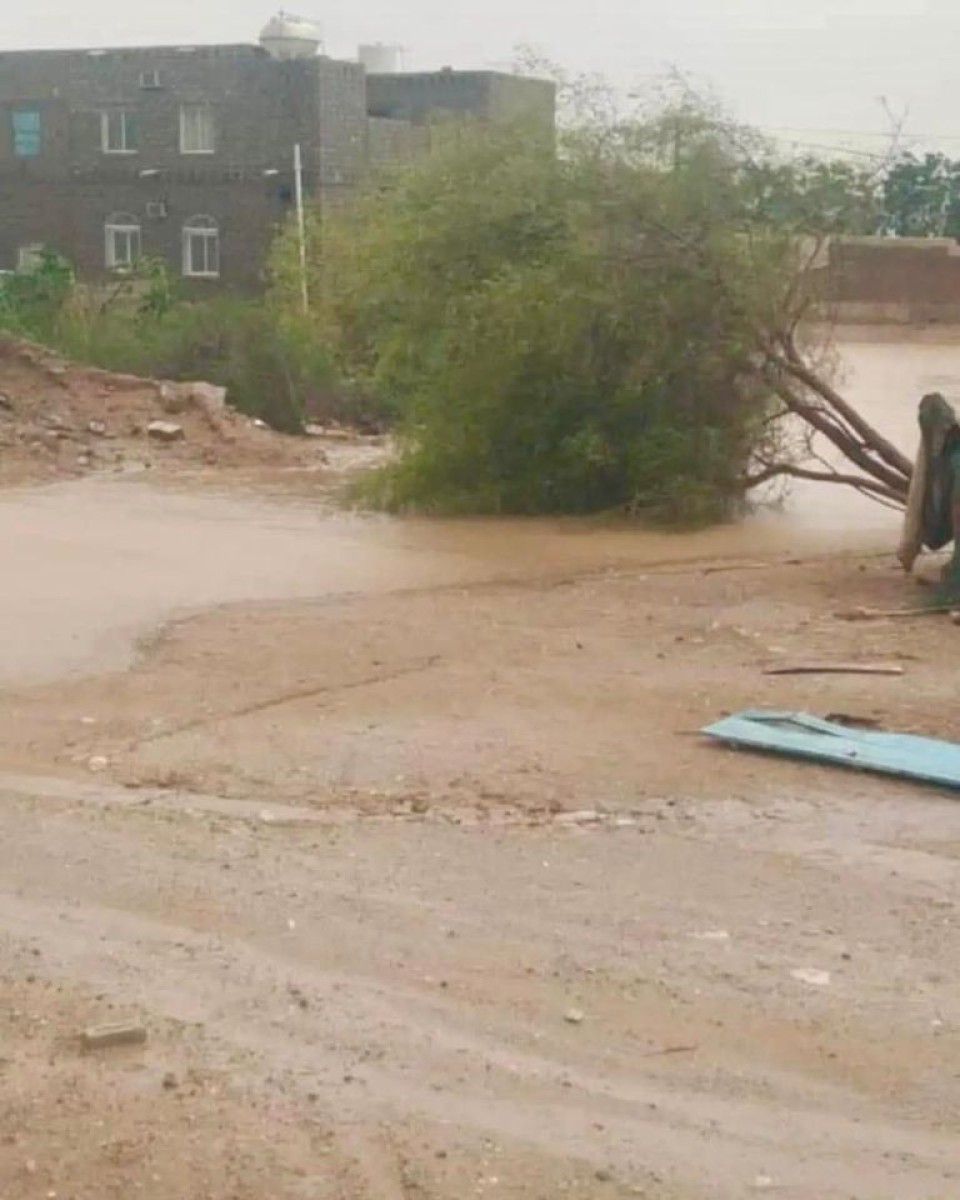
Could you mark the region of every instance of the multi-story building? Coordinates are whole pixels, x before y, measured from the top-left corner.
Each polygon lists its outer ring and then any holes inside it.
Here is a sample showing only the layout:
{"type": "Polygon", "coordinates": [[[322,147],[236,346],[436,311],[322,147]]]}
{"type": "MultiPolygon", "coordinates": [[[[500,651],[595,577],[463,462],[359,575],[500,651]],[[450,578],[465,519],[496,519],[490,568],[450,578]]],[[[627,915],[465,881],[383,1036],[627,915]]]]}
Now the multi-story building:
{"type": "Polygon", "coordinates": [[[334,60],[319,53],[319,38],[279,18],[268,25],[259,45],[192,46],[139,49],[18,52],[0,54],[0,270],[24,269],[44,247],[72,262],[80,277],[94,280],[125,269],[142,256],[158,257],[197,288],[219,286],[251,291],[261,284],[269,244],[295,200],[294,153],[300,147],[303,193],[322,202],[346,198],[371,166],[426,145],[428,125],[438,113],[470,114],[489,120],[528,110],[553,123],[554,96],[551,83],[490,72],[460,72],[368,74],[361,62],[334,60]]]}

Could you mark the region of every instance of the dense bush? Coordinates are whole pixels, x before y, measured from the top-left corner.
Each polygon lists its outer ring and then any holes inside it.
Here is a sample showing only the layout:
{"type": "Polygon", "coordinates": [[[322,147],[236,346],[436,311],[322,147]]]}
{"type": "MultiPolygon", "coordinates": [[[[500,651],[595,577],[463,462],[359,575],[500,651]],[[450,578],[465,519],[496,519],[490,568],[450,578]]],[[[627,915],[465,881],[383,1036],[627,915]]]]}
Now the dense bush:
{"type": "MultiPolygon", "coordinates": [[[[448,129],[431,153],[374,186],[351,210],[329,214],[311,230],[310,280],[316,338],[331,347],[338,371],[397,415],[400,461],[377,479],[370,494],[389,507],[444,511],[581,512],[624,506],[697,521],[722,515],[740,502],[743,475],[769,405],[770,392],[756,366],[757,337],[778,315],[795,273],[795,246],[760,225],[744,194],[738,157],[724,127],[690,112],[683,115],[682,153],[677,150],[678,117],[578,130],[558,147],[521,126],[448,129]]],[[[297,299],[293,247],[281,259],[277,285],[291,307],[297,299]]]]}

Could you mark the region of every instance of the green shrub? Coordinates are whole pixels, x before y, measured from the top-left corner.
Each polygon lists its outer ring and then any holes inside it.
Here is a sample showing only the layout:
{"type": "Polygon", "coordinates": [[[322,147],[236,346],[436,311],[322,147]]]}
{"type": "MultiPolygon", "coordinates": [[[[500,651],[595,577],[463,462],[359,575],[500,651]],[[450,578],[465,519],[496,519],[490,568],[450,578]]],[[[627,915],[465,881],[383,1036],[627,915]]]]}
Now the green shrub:
{"type": "MultiPolygon", "coordinates": [[[[744,471],[772,396],[754,361],[757,337],[778,319],[795,267],[791,241],[759,227],[744,195],[735,151],[723,128],[687,110],[683,115],[683,154],[676,154],[677,118],[578,131],[559,148],[517,127],[461,128],[412,165],[383,180],[348,211],[329,215],[311,234],[310,278],[316,336],[331,348],[338,371],[375,395],[398,419],[399,461],[364,487],[365,496],[385,506],[447,512],[588,512],[620,507],[685,521],[715,519],[740,504],[744,471]]],[[[291,245],[278,273],[278,288],[291,308],[297,300],[291,245]]]]}

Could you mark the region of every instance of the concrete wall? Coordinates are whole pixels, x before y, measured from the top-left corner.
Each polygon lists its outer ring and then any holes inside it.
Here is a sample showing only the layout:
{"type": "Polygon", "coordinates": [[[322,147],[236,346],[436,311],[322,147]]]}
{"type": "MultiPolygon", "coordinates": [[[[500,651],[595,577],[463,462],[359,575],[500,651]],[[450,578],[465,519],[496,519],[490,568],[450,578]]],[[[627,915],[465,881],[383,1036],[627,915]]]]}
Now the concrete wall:
{"type": "Polygon", "coordinates": [[[423,123],[440,116],[456,114],[477,116],[492,120],[504,120],[528,116],[552,129],[555,118],[555,87],[551,82],[492,72],[444,71],[370,75],[367,82],[368,109],[371,116],[423,123]]]}
{"type": "Polygon", "coordinates": [[[370,117],[367,123],[367,165],[370,170],[376,171],[396,162],[408,161],[416,154],[427,149],[429,145],[429,133],[426,127],[414,125],[407,121],[385,118],[370,117]]]}

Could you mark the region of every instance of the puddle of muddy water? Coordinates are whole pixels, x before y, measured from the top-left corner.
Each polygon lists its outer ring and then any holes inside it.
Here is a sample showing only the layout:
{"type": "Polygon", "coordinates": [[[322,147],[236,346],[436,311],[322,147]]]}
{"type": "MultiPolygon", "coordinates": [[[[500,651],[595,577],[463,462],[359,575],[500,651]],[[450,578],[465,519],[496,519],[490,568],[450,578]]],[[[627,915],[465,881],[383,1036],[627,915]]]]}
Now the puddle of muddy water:
{"type": "MultiPolygon", "coordinates": [[[[100,479],[8,494],[0,500],[0,539],[4,545],[5,585],[0,594],[0,625],[6,632],[0,679],[21,681],[125,665],[137,635],[168,617],[228,603],[323,597],[523,578],[555,577],[608,568],[636,569],[647,564],[834,548],[893,549],[898,517],[849,490],[832,486],[797,485],[782,512],[762,511],[745,522],[696,533],[672,534],[639,529],[634,524],[566,520],[402,520],[334,514],[308,502],[157,490],[144,483],[100,479]]],[[[845,393],[893,440],[910,451],[914,443],[916,402],[923,391],[960,392],[960,346],[851,341],[842,347],[845,393]]]]}
{"type": "MultiPolygon", "coordinates": [[[[924,392],[940,391],[960,409],[960,343],[927,341],[920,333],[911,339],[892,340],[892,331],[847,338],[837,344],[839,359],[836,381],[840,390],[882,434],[912,458],[918,441],[917,405],[924,392]]],[[[900,517],[851,489],[797,481],[793,485],[783,512],[785,523],[803,533],[863,534],[886,533],[897,528],[900,517]]]]}

